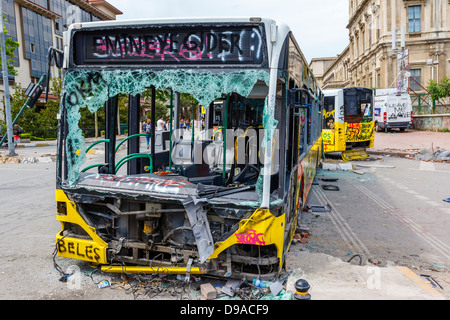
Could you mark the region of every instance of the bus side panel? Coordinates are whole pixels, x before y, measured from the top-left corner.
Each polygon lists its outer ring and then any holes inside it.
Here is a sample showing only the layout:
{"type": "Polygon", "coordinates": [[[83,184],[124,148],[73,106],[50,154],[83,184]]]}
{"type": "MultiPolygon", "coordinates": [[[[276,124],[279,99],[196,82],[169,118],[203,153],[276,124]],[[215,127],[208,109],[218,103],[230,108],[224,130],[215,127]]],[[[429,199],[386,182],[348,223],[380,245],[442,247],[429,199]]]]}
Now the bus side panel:
{"type": "Polygon", "coordinates": [[[320,156],[322,149],[321,147],[322,143],[322,139],[318,139],[314,145],[310,149],[306,156],[305,156],[301,162],[301,165],[303,169],[303,183],[304,187],[302,196],[303,202],[301,203],[305,204],[311,188],[314,179],[317,171],[317,167],[318,159],[320,156]]]}
{"type": "Polygon", "coordinates": [[[344,123],[334,122],[334,129],[324,129],[322,133],[323,144],[325,153],[336,152],[341,152],[346,150],[346,136],[345,132],[346,132],[344,123]]]}
{"type": "Polygon", "coordinates": [[[239,229],[224,241],[215,243],[215,249],[213,253],[209,258],[210,259],[218,258],[219,254],[231,246],[238,244],[244,244],[265,246],[267,245],[274,244],[277,249],[277,256],[280,260],[280,268],[283,262],[284,233],[286,214],[276,217],[267,209],[257,209],[251,216],[249,219],[244,219],[239,222],[239,229]]]}

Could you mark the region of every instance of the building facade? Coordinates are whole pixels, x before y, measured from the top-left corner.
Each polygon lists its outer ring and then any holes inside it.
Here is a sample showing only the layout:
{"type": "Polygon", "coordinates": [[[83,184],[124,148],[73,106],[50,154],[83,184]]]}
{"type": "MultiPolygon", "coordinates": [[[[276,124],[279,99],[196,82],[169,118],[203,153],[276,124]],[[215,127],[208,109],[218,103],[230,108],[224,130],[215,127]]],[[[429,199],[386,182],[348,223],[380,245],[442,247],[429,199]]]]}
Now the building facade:
{"type": "MultiPolygon", "coordinates": [[[[86,22],[108,20],[115,20],[122,12],[104,0],[2,0],[3,12],[6,19],[4,25],[8,32],[8,36],[19,43],[19,47],[15,52],[15,67],[18,72],[16,77],[10,76],[10,83],[16,82],[25,87],[32,82],[36,83],[42,75],[48,71],[48,50],[50,46],[59,49],[63,49],[63,32],[67,30],[70,24],[78,22],[86,22]]],[[[0,99],[3,99],[4,86],[1,78],[0,93],[0,99]]],[[[0,103],[0,120],[3,120],[3,111],[4,105],[0,103]]],[[[58,75],[58,70],[53,66],[51,75],[58,75]]]]}
{"type": "Polygon", "coordinates": [[[401,80],[409,76],[409,89],[416,93],[424,92],[425,88],[430,80],[438,82],[445,76],[450,77],[450,0],[349,0],[349,22],[347,26],[349,33],[349,46],[335,59],[333,64],[323,73],[323,89],[347,86],[359,86],[373,88],[396,88],[401,80]],[[402,53],[406,53],[402,67],[399,64],[399,57],[402,53]]]}

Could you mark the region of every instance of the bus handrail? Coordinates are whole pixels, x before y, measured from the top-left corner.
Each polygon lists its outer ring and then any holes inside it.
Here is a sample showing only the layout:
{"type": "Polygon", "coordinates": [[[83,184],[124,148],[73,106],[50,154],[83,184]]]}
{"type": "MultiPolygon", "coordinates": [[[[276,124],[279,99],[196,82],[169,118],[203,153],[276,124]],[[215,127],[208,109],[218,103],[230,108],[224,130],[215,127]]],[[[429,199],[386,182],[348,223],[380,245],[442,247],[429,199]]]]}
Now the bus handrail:
{"type": "MultiPolygon", "coordinates": [[[[87,153],[96,145],[102,143],[110,143],[110,139],[103,139],[99,140],[90,145],[86,150],[86,154],[87,153]]],[[[93,168],[98,167],[105,164],[101,163],[103,164],[98,164],[92,165],[87,167],[82,170],[81,171],[81,172],[85,172],[93,168]]]]}
{"type": "Polygon", "coordinates": [[[120,142],[117,146],[115,150],[115,153],[117,153],[121,145],[130,139],[135,137],[146,136],[151,136],[151,134],[147,133],[142,133],[140,134],[135,134],[127,137],[120,142]]]}
{"type": "Polygon", "coordinates": [[[98,167],[103,165],[105,164],[94,164],[96,165],[92,165],[87,167],[82,170],[81,171],[81,172],[85,172],[93,168],[98,167]]]}
{"type": "Polygon", "coordinates": [[[99,140],[90,145],[86,150],[86,153],[92,149],[95,145],[102,143],[110,143],[110,139],[101,139],[103,140],[99,140]]]}
{"type": "Polygon", "coordinates": [[[119,169],[120,169],[122,165],[131,160],[139,158],[144,158],[148,157],[149,161],[150,161],[149,170],[151,173],[153,170],[153,159],[151,155],[152,154],[142,153],[133,153],[135,154],[130,154],[126,156],[118,162],[115,168],[115,172],[117,173],[119,169]]]}
{"type": "MultiPolygon", "coordinates": [[[[301,102],[296,103],[295,98],[295,93],[298,92],[304,92],[308,95],[309,99],[307,100],[317,100],[315,96],[308,90],[304,88],[293,88],[295,89],[290,89],[288,90],[288,94],[287,103],[288,107],[292,108],[303,107],[307,107],[308,103],[306,102],[301,103],[301,102]]],[[[310,102],[309,105],[311,105],[310,102]]]]}

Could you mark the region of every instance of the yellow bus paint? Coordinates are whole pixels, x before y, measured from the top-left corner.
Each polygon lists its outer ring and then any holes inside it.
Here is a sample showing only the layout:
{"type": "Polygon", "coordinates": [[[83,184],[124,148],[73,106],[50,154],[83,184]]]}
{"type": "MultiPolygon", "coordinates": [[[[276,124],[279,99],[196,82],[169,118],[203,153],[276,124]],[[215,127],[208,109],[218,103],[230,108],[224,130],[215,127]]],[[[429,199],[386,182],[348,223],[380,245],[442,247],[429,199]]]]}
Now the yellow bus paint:
{"type": "Polygon", "coordinates": [[[66,214],[57,214],[57,220],[61,222],[62,226],[62,230],[65,230],[65,224],[70,223],[78,225],[88,234],[91,239],[76,238],[63,235],[63,231],[60,231],[56,236],[56,240],[58,256],[80,260],[101,264],[107,263],[106,250],[109,245],[98,236],[94,227],[90,227],[82,218],[78,212],[75,203],[69,200],[66,195],[62,190],[56,190],[55,198],[57,202],[61,202],[66,204],[66,214]]]}

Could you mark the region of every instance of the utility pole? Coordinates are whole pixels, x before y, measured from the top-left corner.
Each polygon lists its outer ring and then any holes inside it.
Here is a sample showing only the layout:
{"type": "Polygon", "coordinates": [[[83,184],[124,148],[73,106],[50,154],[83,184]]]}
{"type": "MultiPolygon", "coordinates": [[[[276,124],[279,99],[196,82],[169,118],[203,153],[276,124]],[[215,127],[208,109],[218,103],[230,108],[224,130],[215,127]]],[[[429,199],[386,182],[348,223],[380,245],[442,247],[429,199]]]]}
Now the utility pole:
{"type": "Polygon", "coordinates": [[[409,86],[409,79],[410,75],[409,70],[410,69],[409,62],[409,50],[406,49],[406,27],[401,25],[401,30],[400,49],[398,46],[398,30],[393,30],[392,34],[392,47],[393,51],[397,54],[397,77],[392,84],[394,84],[397,80],[397,94],[408,92],[409,86]]]}
{"type": "Polygon", "coordinates": [[[0,1],[0,37],[1,47],[2,69],[4,89],[5,107],[7,126],[8,144],[9,156],[16,156],[13,138],[13,132],[11,110],[10,99],[8,73],[6,53],[6,36],[4,32],[3,19],[2,1],[0,1]]]}

